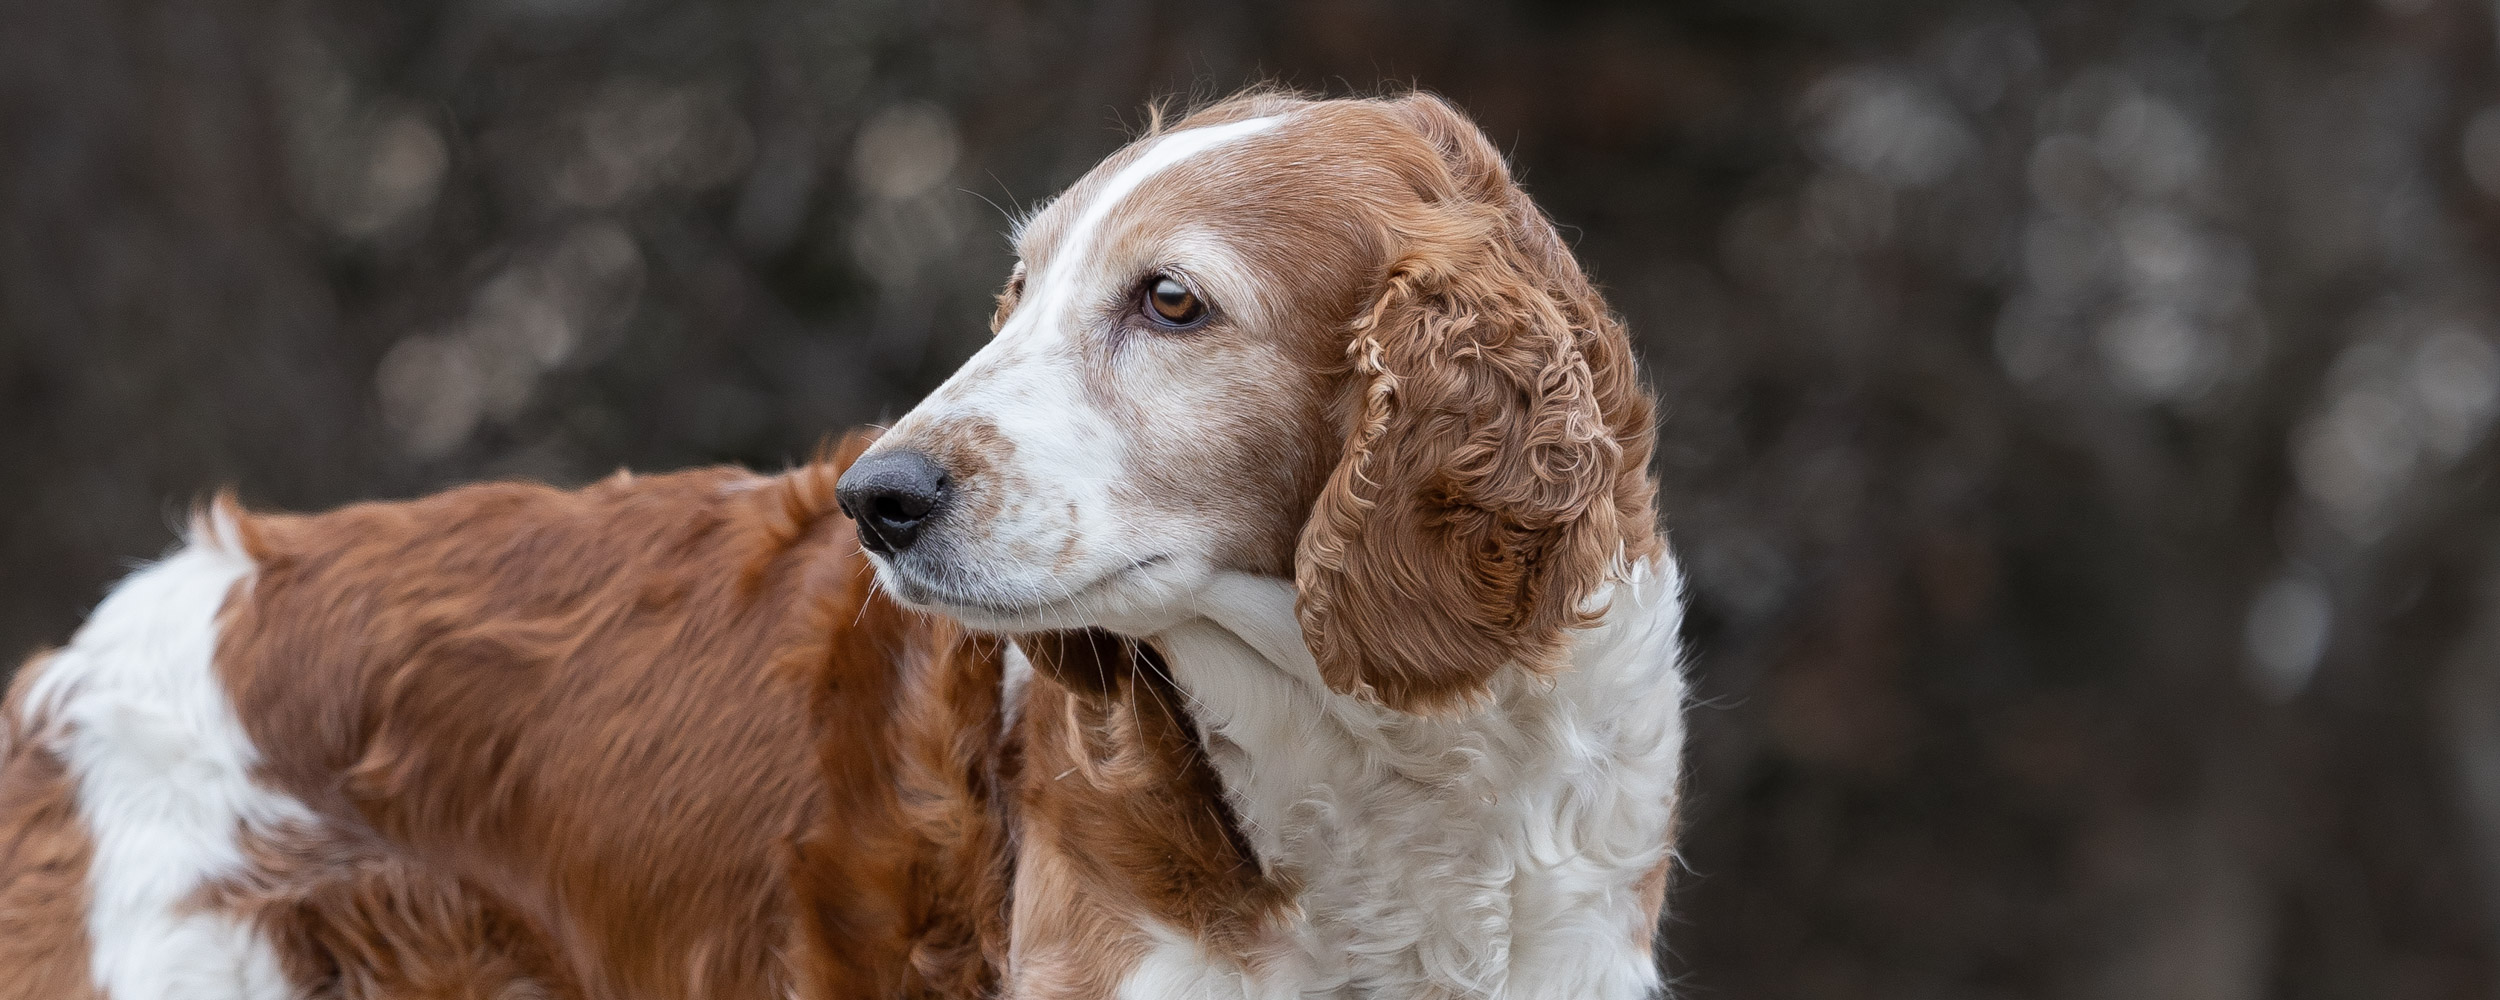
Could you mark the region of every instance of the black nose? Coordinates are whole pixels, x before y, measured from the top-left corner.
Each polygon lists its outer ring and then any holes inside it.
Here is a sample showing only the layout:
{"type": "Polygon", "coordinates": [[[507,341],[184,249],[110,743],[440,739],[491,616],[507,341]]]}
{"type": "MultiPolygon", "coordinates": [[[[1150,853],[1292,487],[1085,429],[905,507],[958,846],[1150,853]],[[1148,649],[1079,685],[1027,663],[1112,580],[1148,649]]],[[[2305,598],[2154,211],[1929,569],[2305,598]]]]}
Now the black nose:
{"type": "Polygon", "coordinates": [[[837,484],[836,497],[843,510],[857,523],[862,544],[876,554],[891,556],[912,546],[929,520],[942,509],[952,485],[946,472],[925,454],[905,449],[895,449],[862,457],[846,471],[837,484]]]}

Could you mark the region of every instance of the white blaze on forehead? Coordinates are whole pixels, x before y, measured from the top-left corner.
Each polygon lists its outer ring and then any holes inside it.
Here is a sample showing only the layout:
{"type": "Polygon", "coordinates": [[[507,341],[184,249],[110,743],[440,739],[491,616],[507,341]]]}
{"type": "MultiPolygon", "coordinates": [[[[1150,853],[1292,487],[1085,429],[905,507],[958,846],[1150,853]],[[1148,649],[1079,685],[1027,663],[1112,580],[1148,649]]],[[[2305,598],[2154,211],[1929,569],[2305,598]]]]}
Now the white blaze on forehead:
{"type": "MultiPolygon", "coordinates": [[[[1028,299],[1016,309],[995,339],[972,357],[909,417],[959,401],[968,382],[987,377],[1025,348],[1013,345],[1028,339],[1022,335],[1037,329],[1057,329],[1049,323],[1075,294],[1075,285],[1086,270],[1100,229],[1113,211],[1148,180],[1196,155],[1273,128],[1282,118],[1270,116],[1177,132],[1156,140],[1139,155],[1107,180],[1066,232],[1047,269],[1027,277],[1028,299]]],[[[1031,357],[1022,357],[1025,368],[1037,367],[1031,357]]]]}
{"type": "Polygon", "coordinates": [[[1061,246],[1055,248],[1052,265],[1043,274],[1030,276],[1028,283],[1034,290],[1033,310],[1019,310],[1015,318],[1034,317],[1023,326],[1047,320],[1065,304],[1088,265],[1101,228],[1110,215],[1147,181],[1198,154],[1272,129],[1283,119],[1275,115],[1182,131],[1162,137],[1106,181],[1067,230],[1061,246]]]}

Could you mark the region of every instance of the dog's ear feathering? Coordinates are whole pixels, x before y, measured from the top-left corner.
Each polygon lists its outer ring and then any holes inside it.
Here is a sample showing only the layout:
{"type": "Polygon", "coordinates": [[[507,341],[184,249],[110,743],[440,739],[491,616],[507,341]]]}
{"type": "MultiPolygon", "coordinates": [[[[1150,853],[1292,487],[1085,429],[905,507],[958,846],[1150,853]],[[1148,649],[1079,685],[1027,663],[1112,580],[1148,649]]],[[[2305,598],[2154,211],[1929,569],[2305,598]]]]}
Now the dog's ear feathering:
{"type": "Polygon", "coordinates": [[[1499,153],[1468,119],[1436,97],[1418,95],[1387,102],[1391,119],[1423,139],[1413,173],[1421,206],[1392,214],[1382,237],[1392,251],[1375,299],[1352,320],[1346,358],[1357,397],[1341,461],[1329,476],[1300,538],[1296,563],[1299,619],[1312,652],[1331,688],[1411,713],[1465,710],[1482,697],[1495,673],[1511,663],[1542,675],[1558,668],[1570,630],[1592,622],[1582,605],[1616,559],[1653,544],[1647,466],[1651,404],[1634,377],[1628,344],[1545,217],[1512,182],[1499,153]]]}

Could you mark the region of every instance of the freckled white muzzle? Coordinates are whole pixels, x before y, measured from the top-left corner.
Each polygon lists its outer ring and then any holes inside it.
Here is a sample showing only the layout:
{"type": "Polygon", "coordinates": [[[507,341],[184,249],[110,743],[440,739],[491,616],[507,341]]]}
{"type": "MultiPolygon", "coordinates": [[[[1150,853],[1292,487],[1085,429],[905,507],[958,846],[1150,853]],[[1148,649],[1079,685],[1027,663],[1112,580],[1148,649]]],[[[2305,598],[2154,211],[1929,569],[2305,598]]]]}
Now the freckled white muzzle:
{"type": "MultiPolygon", "coordinates": [[[[975,627],[1007,631],[1100,626],[1134,634],[1158,632],[1187,616],[1188,599],[1211,577],[1215,527],[1183,510],[1162,509],[1128,474],[1140,414],[1132,408],[1116,419],[1101,400],[1119,388],[1094,385],[1105,310],[1119,302],[1135,279],[1133,262],[1102,253],[1105,227],[1140,186],[1191,159],[1276,126],[1276,118],[1257,118],[1158,137],[1100,182],[1049,250],[1047,268],[1028,276],[1027,293],[993,340],[895,426],[844,475],[837,493],[890,591],[906,602],[940,611],[975,627]]],[[[1150,423],[1157,408],[1184,422],[1194,404],[1185,386],[1162,386],[1138,402],[1150,423]]],[[[1082,195],[1095,177],[1071,190],[1082,195]]]]}

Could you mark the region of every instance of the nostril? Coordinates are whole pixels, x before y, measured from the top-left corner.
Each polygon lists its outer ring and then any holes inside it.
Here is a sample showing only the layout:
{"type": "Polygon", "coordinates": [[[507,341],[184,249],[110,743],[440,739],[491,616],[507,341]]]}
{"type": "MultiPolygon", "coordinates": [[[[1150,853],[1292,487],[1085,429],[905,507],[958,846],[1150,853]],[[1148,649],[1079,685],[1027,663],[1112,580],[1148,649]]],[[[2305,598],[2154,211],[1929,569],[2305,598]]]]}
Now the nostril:
{"type": "Polygon", "coordinates": [[[916,496],[889,495],[876,498],[871,505],[871,516],[887,522],[909,522],[921,520],[926,517],[934,505],[931,499],[916,496]]]}

